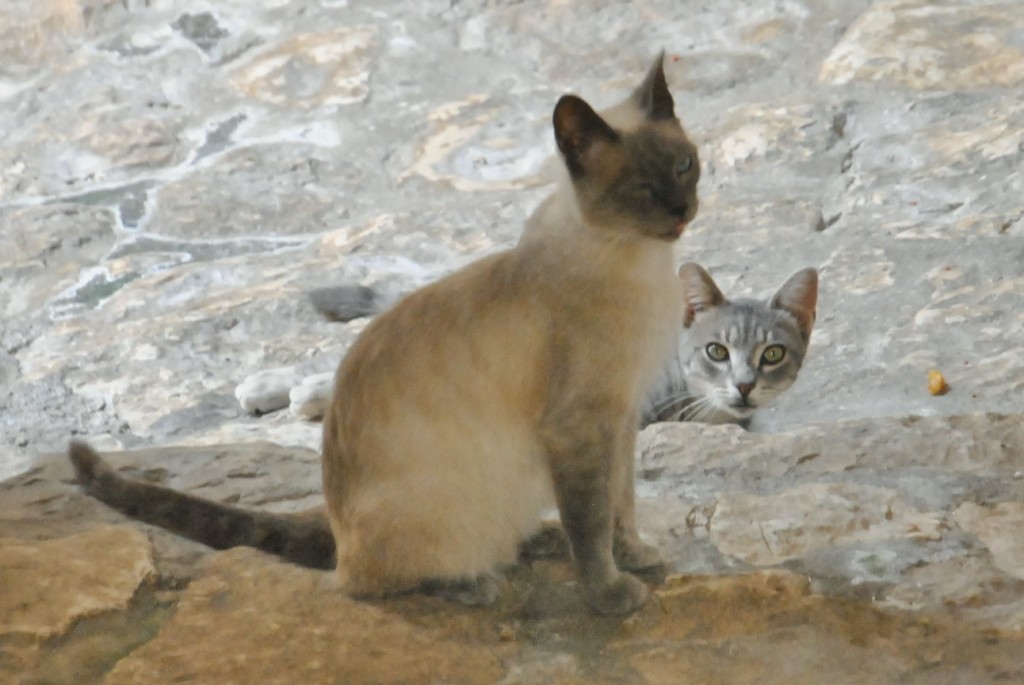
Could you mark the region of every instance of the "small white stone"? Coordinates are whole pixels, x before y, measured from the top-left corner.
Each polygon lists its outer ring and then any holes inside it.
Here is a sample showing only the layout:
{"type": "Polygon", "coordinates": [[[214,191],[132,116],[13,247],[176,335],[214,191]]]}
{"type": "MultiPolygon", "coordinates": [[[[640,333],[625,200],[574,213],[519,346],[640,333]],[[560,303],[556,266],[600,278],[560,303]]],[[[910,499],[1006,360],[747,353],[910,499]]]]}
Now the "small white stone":
{"type": "Polygon", "coordinates": [[[290,402],[290,411],[292,415],[309,420],[316,420],[322,418],[326,412],[331,400],[335,372],[326,372],[305,377],[301,383],[293,388],[289,394],[290,402]]]}
{"type": "Polygon", "coordinates": [[[265,413],[284,408],[289,405],[289,391],[301,378],[295,367],[283,367],[260,372],[247,377],[235,390],[235,395],[244,410],[251,413],[265,413]]]}

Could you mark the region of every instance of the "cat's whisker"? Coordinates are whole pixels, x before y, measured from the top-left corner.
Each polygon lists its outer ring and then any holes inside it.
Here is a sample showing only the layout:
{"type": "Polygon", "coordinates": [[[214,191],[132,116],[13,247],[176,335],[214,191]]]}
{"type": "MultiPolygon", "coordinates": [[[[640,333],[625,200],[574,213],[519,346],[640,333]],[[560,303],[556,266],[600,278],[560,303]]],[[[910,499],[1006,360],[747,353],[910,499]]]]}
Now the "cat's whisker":
{"type": "Polygon", "coordinates": [[[681,410],[673,417],[673,421],[692,421],[699,420],[699,416],[703,407],[696,405],[689,405],[689,406],[681,410]]]}
{"type": "Polygon", "coordinates": [[[677,420],[699,421],[711,414],[714,410],[714,405],[712,399],[708,397],[701,397],[685,407],[679,412],[677,420]]]}
{"type": "Polygon", "coordinates": [[[683,387],[680,391],[672,392],[662,400],[654,404],[649,411],[653,414],[659,415],[667,409],[681,402],[692,399],[699,399],[699,396],[689,391],[683,387]]]}
{"type": "Polygon", "coordinates": [[[709,400],[704,406],[702,411],[700,414],[700,420],[704,421],[708,420],[716,414],[719,410],[719,406],[713,401],[709,400]]]}
{"type": "Polygon", "coordinates": [[[702,400],[699,399],[694,402],[689,403],[679,408],[679,410],[673,413],[671,417],[671,420],[676,422],[689,420],[697,409],[699,409],[699,405],[702,400]]]}

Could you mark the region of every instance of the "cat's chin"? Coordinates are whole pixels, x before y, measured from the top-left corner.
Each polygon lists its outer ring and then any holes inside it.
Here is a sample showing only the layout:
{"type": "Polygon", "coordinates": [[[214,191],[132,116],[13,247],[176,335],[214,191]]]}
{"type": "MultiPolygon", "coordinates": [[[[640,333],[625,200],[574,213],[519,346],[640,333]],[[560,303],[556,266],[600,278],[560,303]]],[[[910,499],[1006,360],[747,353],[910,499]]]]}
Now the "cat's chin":
{"type": "Polygon", "coordinates": [[[681,237],[689,223],[689,220],[683,220],[671,229],[659,235],[658,237],[665,241],[672,242],[676,241],[681,237]]]}
{"type": "Polygon", "coordinates": [[[757,407],[750,405],[744,405],[740,406],[731,406],[723,407],[724,411],[739,419],[748,419],[752,417],[756,411],[757,407]]]}

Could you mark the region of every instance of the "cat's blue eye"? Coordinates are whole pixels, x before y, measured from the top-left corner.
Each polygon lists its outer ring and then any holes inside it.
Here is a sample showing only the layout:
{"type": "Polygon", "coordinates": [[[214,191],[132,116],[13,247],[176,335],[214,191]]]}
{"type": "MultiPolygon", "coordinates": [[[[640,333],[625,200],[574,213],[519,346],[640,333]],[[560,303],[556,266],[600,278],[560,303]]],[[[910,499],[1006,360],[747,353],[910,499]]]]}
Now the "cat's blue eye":
{"type": "Polygon", "coordinates": [[[690,156],[686,156],[678,161],[676,164],[676,175],[681,176],[691,170],[693,163],[693,158],[690,156]]]}
{"type": "Polygon", "coordinates": [[[776,344],[766,347],[762,354],[762,362],[767,365],[774,365],[780,363],[785,357],[785,353],[786,351],[784,346],[776,344]]]}
{"type": "Polygon", "coordinates": [[[706,346],[705,350],[707,357],[713,361],[718,362],[726,361],[729,357],[729,353],[726,347],[717,343],[710,343],[706,346]]]}

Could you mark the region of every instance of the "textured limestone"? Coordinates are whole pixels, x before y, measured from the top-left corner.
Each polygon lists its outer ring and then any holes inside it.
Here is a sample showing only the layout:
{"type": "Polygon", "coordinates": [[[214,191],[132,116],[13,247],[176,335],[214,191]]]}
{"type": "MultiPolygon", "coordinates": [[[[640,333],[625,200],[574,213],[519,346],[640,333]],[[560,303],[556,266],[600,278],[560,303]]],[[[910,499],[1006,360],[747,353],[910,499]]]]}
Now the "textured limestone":
{"type": "Polygon", "coordinates": [[[1024,24],[1018,4],[1010,2],[976,3],[972,2],[908,0],[883,0],[876,3],[856,21],[822,66],[821,79],[841,84],[854,80],[893,80],[907,87],[924,90],[972,89],[993,86],[1019,86],[1024,83],[1024,55],[1019,36],[1024,24]]]}
{"type": "Polygon", "coordinates": [[[331,32],[296,35],[234,72],[231,79],[233,85],[248,96],[276,105],[291,107],[315,107],[345,105],[361,102],[368,94],[368,69],[372,54],[377,47],[377,30],[375,26],[345,26],[331,32]]]}
{"type": "MultiPolygon", "coordinates": [[[[119,3],[38,3],[30,12],[63,48],[41,52],[33,75],[12,67],[2,75],[0,126],[8,134],[0,154],[0,235],[11,263],[1,265],[0,309],[6,312],[0,367],[9,384],[4,439],[18,453],[15,471],[74,431],[135,444],[168,441],[208,444],[218,437],[280,439],[316,444],[301,417],[252,418],[231,398],[242,380],[269,369],[296,366],[303,374],[328,373],[363,324],[331,325],[318,321],[302,297],[311,286],[361,282],[395,296],[516,240],[523,219],[547,191],[551,154],[549,110],[560,92],[575,90],[602,106],[622,98],[660,45],[669,51],[667,70],[684,121],[705,160],[701,213],[682,241],[680,258],[703,262],[730,293],[767,293],[798,267],[817,265],[822,275],[819,320],[802,379],[759,426],[768,431],[841,418],[1018,410],[1024,378],[1013,344],[1024,328],[1020,291],[1023,107],[1013,84],[970,75],[988,53],[962,49],[968,36],[991,35],[990,55],[1010,59],[1017,16],[997,4],[832,1],[756,6],[737,0],[706,6],[656,1],[637,8],[601,1],[585,9],[562,4],[361,5],[304,0],[282,5],[222,4],[208,10],[171,2],[127,10],[119,3]],[[874,54],[909,41],[957,76],[923,93],[889,74],[895,63],[874,54]],[[954,391],[939,399],[926,394],[922,379],[931,367],[944,371],[954,391]],[[858,77],[818,79],[823,64],[834,70],[854,60],[858,77]],[[63,247],[41,260],[37,236],[60,235],[63,247]]],[[[20,63],[15,42],[0,42],[4,64],[20,63]]]]}
{"type": "Polygon", "coordinates": [[[887,605],[940,611],[952,606],[982,624],[1018,629],[1024,625],[1020,596],[1018,522],[1020,502],[1024,501],[1024,438],[1018,415],[976,415],[970,416],[819,424],[773,436],[750,434],[736,428],[663,423],[646,429],[641,435],[638,471],[640,517],[647,536],[669,554],[679,570],[707,573],[736,569],[781,566],[806,573],[819,588],[854,596],[868,596],[887,605]]]}
{"type": "Polygon", "coordinates": [[[816,483],[799,486],[775,496],[725,495],[718,499],[710,539],[720,551],[750,564],[763,565],[777,564],[830,546],[867,545],[879,539],[908,538],[914,540],[935,540],[940,538],[943,521],[933,513],[917,511],[913,504],[902,500],[898,492],[890,489],[839,484],[816,483]]]}
{"type": "MultiPolygon", "coordinates": [[[[0,274],[4,287],[0,294],[0,311],[6,320],[21,317],[33,318],[50,304],[57,311],[71,311],[82,306],[92,306],[91,298],[99,299],[104,296],[100,288],[89,289],[90,275],[96,285],[118,279],[115,265],[95,266],[114,246],[115,237],[111,219],[105,211],[72,204],[58,205],[0,208],[0,225],[14,226],[22,223],[36,225],[41,230],[25,231],[3,231],[0,235],[0,274]],[[66,296],[73,291],[76,298],[66,296]]],[[[4,338],[15,334],[15,330],[5,329],[4,338]]],[[[5,347],[14,347],[15,340],[5,340],[5,347]]]]}
{"type": "Polygon", "coordinates": [[[48,638],[65,633],[74,621],[103,612],[125,609],[141,583],[154,574],[151,549],[145,535],[135,528],[124,526],[98,527],[72,536],[39,542],[0,537],[0,576],[3,580],[0,595],[0,635],[22,634],[37,638],[48,638]]]}
{"type": "Polygon", "coordinates": [[[1024,520],[1024,501],[1001,502],[993,507],[983,507],[967,501],[954,512],[954,518],[959,526],[979,538],[988,548],[994,558],[995,565],[1006,573],[1024,580],[1024,541],[1019,534],[1024,520]]]}
{"type": "MultiPolygon", "coordinates": [[[[0,635],[0,655],[27,675],[47,673],[54,683],[119,682],[288,682],[299,671],[306,682],[349,682],[424,682],[446,673],[450,682],[660,683],[817,682],[826,677],[841,683],[884,682],[1012,682],[1023,674],[1019,657],[1024,629],[1024,579],[1020,578],[1019,522],[1024,494],[1024,425],[1019,414],[862,421],[814,425],[776,435],[749,434],[736,428],[663,423],[641,434],[637,476],[640,529],[685,575],[671,580],[639,615],[625,622],[591,617],[583,608],[567,565],[549,561],[510,569],[498,606],[485,611],[456,608],[436,599],[407,597],[365,604],[338,594],[332,575],[292,567],[250,550],[216,553],[160,530],[129,522],[69,486],[70,468],[62,455],[51,455],[34,471],[0,485],[0,525],[10,536],[3,546],[65,549],[80,531],[145,531],[152,541],[157,599],[174,611],[117,611],[116,622],[61,631],[60,649],[51,650],[37,640],[0,635]]],[[[212,499],[278,511],[299,511],[319,505],[317,453],[262,444],[207,448],[184,447],[114,452],[108,458],[122,472],[212,499]]],[[[110,546],[88,545],[74,553],[80,563],[105,569],[110,546]]],[[[155,601],[142,591],[142,608],[155,601]]]]}
{"type": "Polygon", "coordinates": [[[117,664],[103,682],[107,685],[175,682],[210,683],[240,682],[255,678],[267,684],[361,682],[398,683],[439,681],[490,684],[500,678],[499,655],[485,649],[473,649],[445,639],[442,631],[419,628],[385,610],[348,599],[332,586],[333,574],[315,573],[273,562],[247,550],[217,556],[183,596],[173,619],[166,624],[156,639],[117,664]],[[231,653],[225,655],[224,644],[231,644],[231,653]]]}
{"type": "Polygon", "coordinates": [[[473,95],[461,101],[443,104],[426,114],[430,132],[415,151],[415,161],[397,177],[401,183],[414,174],[430,181],[439,182],[461,191],[470,191],[524,188],[548,182],[544,163],[553,152],[553,146],[539,147],[534,143],[523,144],[521,140],[535,141],[542,138],[546,119],[517,112],[509,112],[507,107],[496,106],[484,95],[473,95]],[[508,132],[515,125],[521,126],[527,124],[525,135],[513,137],[508,132]]]}
{"type": "Polygon", "coordinates": [[[259,682],[490,683],[773,683],[866,682],[991,683],[1021,675],[1020,635],[988,636],[943,621],[880,611],[866,604],[832,600],[810,592],[805,578],[785,572],[756,573],[728,578],[672,577],[647,609],[623,624],[551,609],[573,603],[574,590],[535,572],[549,594],[543,606],[524,616],[521,601],[532,607],[531,597],[516,594],[496,610],[476,611],[440,606],[436,600],[409,599],[373,604],[356,602],[339,595],[326,575],[288,567],[249,551],[219,554],[184,594],[175,614],[152,641],[118,663],[103,681],[106,685],[184,680],[195,683],[259,682]],[[225,656],[222,640],[230,640],[231,652],[225,656]]]}
{"type": "Polygon", "coordinates": [[[0,10],[0,51],[7,56],[1,75],[20,75],[49,60],[76,40],[83,27],[83,19],[78,2],[57,0],[32,3],[6,3],[0,10]]]}

